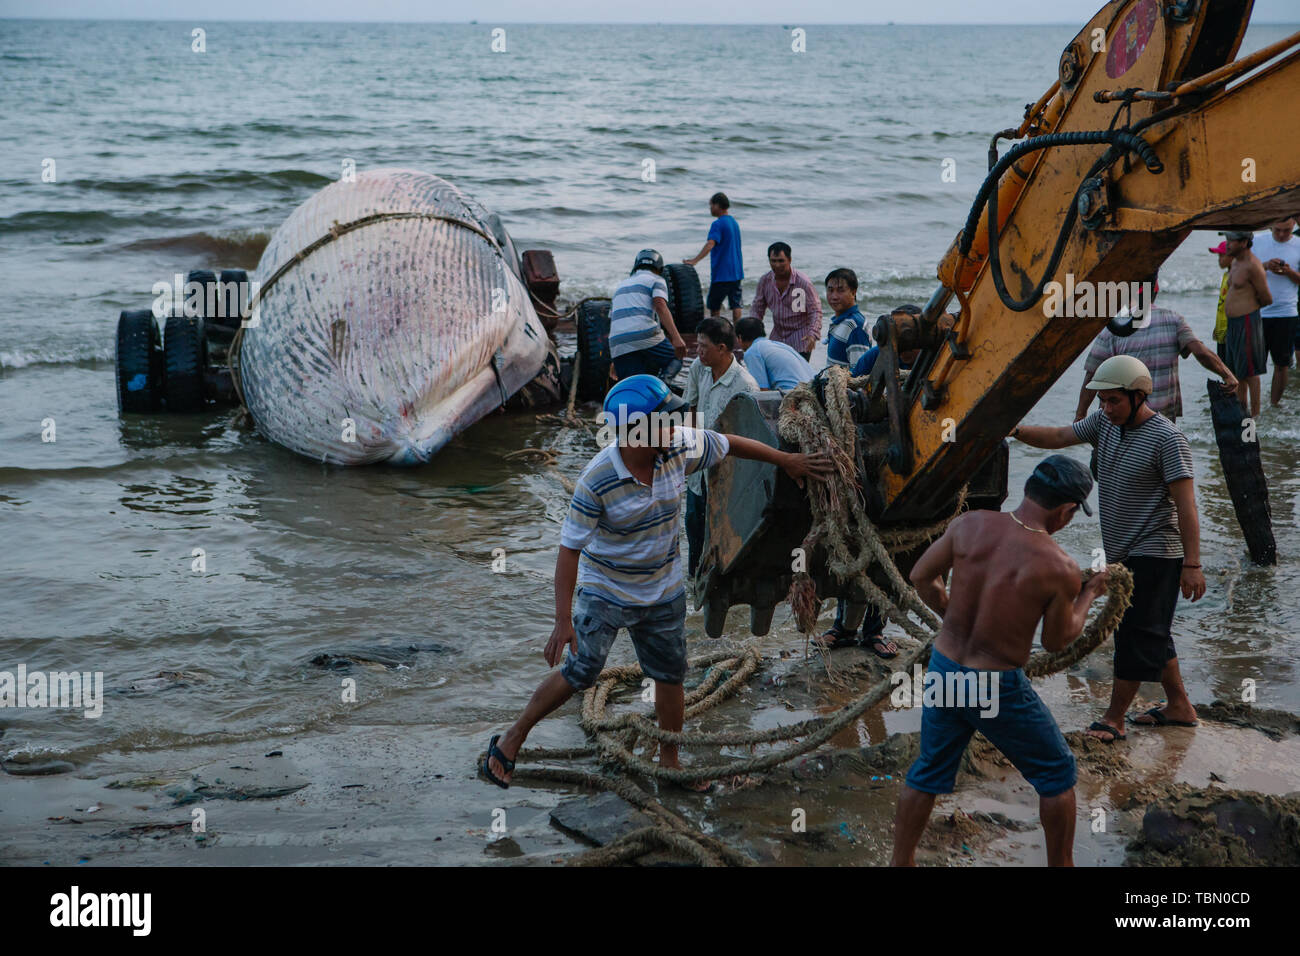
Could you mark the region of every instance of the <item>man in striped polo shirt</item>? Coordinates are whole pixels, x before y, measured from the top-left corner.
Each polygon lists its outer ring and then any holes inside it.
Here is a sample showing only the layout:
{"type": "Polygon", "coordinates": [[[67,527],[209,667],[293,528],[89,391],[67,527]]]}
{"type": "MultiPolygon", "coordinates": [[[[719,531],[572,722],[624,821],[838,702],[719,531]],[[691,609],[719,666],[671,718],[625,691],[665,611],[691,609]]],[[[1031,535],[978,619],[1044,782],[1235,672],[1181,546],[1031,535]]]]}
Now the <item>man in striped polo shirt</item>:
{"type": "Polygon", "coordinates": [[[1155,412],[1145,400],[1152,390],[1151,374],[1137,358],[1121,354],[1101,363],[1088,386],[1097,392],[1102,409],[1067,427],[1018,426],[1011,436],[1037,448],[1056,449],[1086,442],[1096,447],[1100,521],[1106,560],[1123,562],[1134,575],[1132,602],[1115,632],[1114,678],[1109,706],[1101,718],[1090,726],[1088,734],[1107,743],[1126,739],[1122,729],[1127,710],[1144,681],[1160,681],[1168,702],[1128,721],[1139,726],[1195,726],[1197,716],[1184,687],[1170,630],[1179,593],[1195,602],[1203,596],[1206,587],[1200,564],[1198,515],[1194,496],[1192,458],[1187,440],[1172,422],[1155,412]]]}
{"type": "MultiPolygon", "coordinates": [[[[661,729],[676,732],[682,729],[684,708],[683,682],[687,665],[685,631],[686,596],[679,552],[681,509],[687,476],[710,467],[729,455],[776,464],[802,486],[804,478],[823,480],[833,472],[828,455],[784,452],[753,439],[678,426],[687,405],[654,376],[642,374],[621,380],[609,391],[604,404],[606,427],[616,426],[617,440],[597,454],[580,474],[563,527],[555,574],[555,625],[543,654],[549,665],[564,664],[542,682],[515,723],[502,735],[493,735],[479,772],[497,786],[508,787],[515,758],[533,726],[576,693],[595,684],[619,628],[628,628],[642,671],[655,681],[655,707],[661,729]]],[[[660,766],[680,767],[676,744],[660,744],[660,766]]]]}
{"type": "Polygon", "coordinates": [[[611,302],[609,340],[610,354],[615,372],[620,379],[643,373],[671,378],[681,366],[681,360],[686,356],[686,345],[678,332],[667,304],[667,285],[662,277],[663,259],[655,249],[644,249],[637,254],[630,276],[619,285],[611,302]]]}
{"type": "Polygon", "coordinates": [[[1101,363],[1115,355],[1132,355],[1146,366],[1153,380],[1153,389],[1146,402],[1149,407],[1175,422],[1183,413],[1178,368],[1179,359],[1194,356],[1203,367],[1222,378],[1225,390],[1236,391],[1239,383],[1222,359],[1196,336],[1183,316],[1170,310],[1154,306],[1154,298],[1159,293],[1158,277],[1154,275],[1143,286],[1142,297],[1150,290],[1150,303],[1134,303],[1134,314],[1143,314],[1128,337],[1115,336],[1109,329],[1103,329],[1094,341],[1085,363],[1085,383],[1080,390],[1075,421],[1085,418],[1096,394],[1088,385],[1101,363]]]}

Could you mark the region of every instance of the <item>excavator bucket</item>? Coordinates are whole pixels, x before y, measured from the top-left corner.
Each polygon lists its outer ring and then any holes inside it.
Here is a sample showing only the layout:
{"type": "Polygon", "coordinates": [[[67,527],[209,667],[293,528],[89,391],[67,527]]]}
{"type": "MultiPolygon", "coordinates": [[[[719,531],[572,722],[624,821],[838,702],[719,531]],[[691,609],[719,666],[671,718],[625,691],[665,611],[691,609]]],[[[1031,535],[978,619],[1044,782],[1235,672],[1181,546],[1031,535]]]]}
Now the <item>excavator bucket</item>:
{"type": "MultiPolygon", "coordinates": [[[[729,456],[709,472],[706,541],[695,582],[696,604],[704,610],[708,635],[721,637],[731,605],[750,605],[750,631],[760,636],[768,632],[776,605],[786,600],[796,572],[804,571],[813,579],[818,599],[844,598],[852,605],[851,614],[860,614],[868,599],[857,584],[843,585],[825,570],[825,555],[819,547],[805,548],[813,520],[806,494],[788,475],[773,465],[729,456]]],[[[782,398],[780,392],[767,391],[733,397],[714,426],[717,431],[749,438],[786,451],[799,451],[779,436],[778,421],[782,398]]],[[[966,507],[998,510],[1007,495],[1008,447],[1003,441],[981,468],[977,469],[966,486],[966,507]]],[[[884,454],[880,426],[866,421],[858,425],[859,483],[869,489],[871,480],[862,463],[884,454]]],[[[905,574],[928,543],[896,556],[895,562],[905,574]]],[[[936,522],[954,513],[959,501],[956,495],[933,517],[936,522]]],[[[869,514],[881,504],[865,494],[869,514]]],[[[887,579],[872,575],[877,584],[885,588],[887,579]]]]}

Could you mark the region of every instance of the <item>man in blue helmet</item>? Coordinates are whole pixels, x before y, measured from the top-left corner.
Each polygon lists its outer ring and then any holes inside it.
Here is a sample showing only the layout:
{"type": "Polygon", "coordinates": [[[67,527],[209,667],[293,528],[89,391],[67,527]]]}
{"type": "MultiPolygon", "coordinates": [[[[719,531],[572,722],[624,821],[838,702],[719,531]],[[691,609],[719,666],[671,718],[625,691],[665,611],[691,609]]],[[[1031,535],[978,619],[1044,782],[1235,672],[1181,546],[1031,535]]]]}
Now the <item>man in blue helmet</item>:
{"type": "Polygon", "coordinates": [[[686,353],[686,346],[677,329],[669,308],[667,286],[663,276],[663,257],[654,249],[643,249],[636,256],[631,274],[617,288],[611,303],[609,345],[612,363],[619,380],[644,372],[670,379],[679,371],[686,353]]]}
{"type": "MultiPolygon", "coordinates": [[[[508,787],[516,756],[534,725],[577,693],[594,684],[619,629],[627,627],[643,672],[655,681],[655,707],[661,729],[676,732],[682,729],[684,705],[683,683],[687,665],[685,631],[686,596],[679,552],[679,531],[686,476],[718,464],[727,454],[777,465],[801,486],[805,477],[824,481],[833,471],[828,455],[788,453],[751,439],[683,426],[687,405],[657,377],[643,373],[618,381],[605,398],[603,419],[618,439],[594,456],[578,480],[563,527],[555,574],[555,625],[543,654],[549,666],[564,665],[544,679],[515,723],[503,734],[493,736],[479,772],[497,786],[508,787]]],[[[680,768],[677,745],[664,743],[659,749],[660,766],[680,768]]]]}

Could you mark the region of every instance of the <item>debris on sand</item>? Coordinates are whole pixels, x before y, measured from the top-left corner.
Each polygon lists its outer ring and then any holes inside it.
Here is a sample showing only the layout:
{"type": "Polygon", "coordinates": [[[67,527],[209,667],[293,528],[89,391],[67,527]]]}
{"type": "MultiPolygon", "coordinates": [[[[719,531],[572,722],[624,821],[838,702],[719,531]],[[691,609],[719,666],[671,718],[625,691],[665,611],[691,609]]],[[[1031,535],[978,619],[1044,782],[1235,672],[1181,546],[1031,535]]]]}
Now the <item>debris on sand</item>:
{"type": "Polygon", "coordinates": [[[1196,704],[1195,708],[1200,718],[1257,730],[1275,740],[1290,735],[1300,735],[1300,717],[1285,711],[1257,708],[1248,704],[1217,699],[1210,704],[1196,704]]]}
{"type": "Polygon", "coordinates": [[[569,798],[558,804],[550,813],[550,819],[553,825],[570,835],[596,846],[603,846],[628,833],[653,824],[653,819],[614,793],[606,792],[593,797],[585,796],[569,798]]]}
{"type": "Polygon", "coordinates": [[[1092,774],[1103,777],[1116,777],[1133,771],[1127,748],[1103,741],[1082,731],[1072,731],[1064,734],[1068,745],[1080,764],[1092,774]]]}
{"type": "Polygon", "coordinates": [[[1128,844],[1128,863],[1140,866],[1181,866],[1300,865],[1300,795],[1276,796],[1247,791],[1195,788],[1185,784],[1169,784],[1134,792],[1122,809],[1136,809],[1146,805],[1140,835],[1128,844]]]}
{"type": "Polygon", "coordinates": [[[435,643],[411,644],[382,645],[365,648],[319,653],[309,660],[310,665],[324,670],[339,671],[349,670],[355,665],[393,670],[413,666],[420,653],[441,653],[448,650],[447,646],[435,643]]]}
{"type": "Polygon", "coordinates": [[[125,780],[118,780],[112,781],[105,785],[106,789],[127,789],[144,791],[168,785],[171,781],[163,778],[153,777],[141,777],[125,780]]]}
{"type": "Polygon", "coordinates": [[[308,786],[311,780],[292,772],[292,766],[277,758],[272,766],[254,767],[226,763],[214,764],[196,771],[187,785],[174,785],[163,792],[174,800],[172,806],[181,806],[212,799],[238,800],[271,799],[289,795],[308,786]]]}
{"type": "Polygon", "coordinates": [[[164,670],[150,677],[133,680],[130,684],[127,692],[135,694],[146,693],[177,688],[184,688],[196,684],[206,683],[211,680],[211,675],[197,671],[176,671],[164,670]]]}
{"type": "Polygon", "coordinates": [[[0,768],[6,773],[16,776],[42,776],[69,773],[75,770],[76,766],[69,761],[42,759],[31,759],[26,755],[19,754],[0,762],[0,768]]]}

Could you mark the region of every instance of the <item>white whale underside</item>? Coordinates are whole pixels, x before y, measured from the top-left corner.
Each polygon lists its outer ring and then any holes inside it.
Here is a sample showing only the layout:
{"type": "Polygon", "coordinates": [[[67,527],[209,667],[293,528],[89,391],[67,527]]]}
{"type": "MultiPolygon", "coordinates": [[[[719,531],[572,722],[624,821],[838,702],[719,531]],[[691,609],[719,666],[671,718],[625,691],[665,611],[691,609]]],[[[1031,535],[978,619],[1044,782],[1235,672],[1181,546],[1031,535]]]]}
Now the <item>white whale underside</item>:
{"type": "Polygon", "coordinates": [[[244,329],[239,365],[244,399],[260,431],[273,441],[314,460],[349,465],[384,462],[405,465],[426,462],[456,434],[496,408],[538,374],[545,358],[547,335],[512,264],[513,246],[483,208],[440,177],[410,170],[382,169],[358,173],[354,182],[335,182],[313,196],[291,214],[270,239],[253,278],[262,285],[311,244],[341,227],[381,213],[411,216],[362,224],[307,253],[263,293],[257,325],[244,329]]]}

